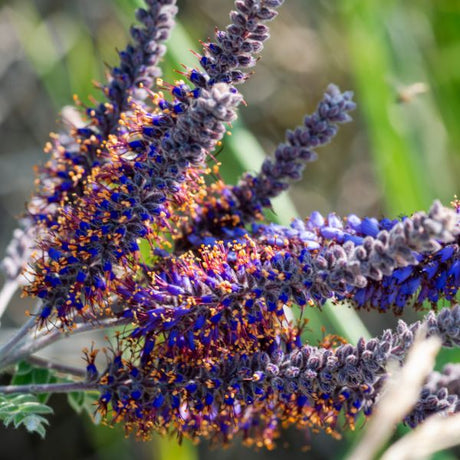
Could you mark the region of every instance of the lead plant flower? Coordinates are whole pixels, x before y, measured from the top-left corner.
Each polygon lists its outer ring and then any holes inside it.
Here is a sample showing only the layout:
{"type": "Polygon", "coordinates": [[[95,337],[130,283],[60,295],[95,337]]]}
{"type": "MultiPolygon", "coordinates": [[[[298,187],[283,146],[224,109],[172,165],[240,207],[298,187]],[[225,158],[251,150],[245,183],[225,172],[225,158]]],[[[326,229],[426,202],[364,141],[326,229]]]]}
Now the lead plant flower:
{"type": "MultiPolygon", "coordinates": [[[[314,150],[332,140],[340,124],[351,120],[349,113],[355,108],[351,93],[330,85],[315,112],[287,135],[257,173],[245,174],[235,186],[222,182],[212,153],[224,140],[243,98],[236,85],[246,82],[268,35],[267,22],[275,17],[282,0],[237,0],[226,30],[216,30],[215,40],[204,43],[198,67],[182,71],[183,79],[170,83],[160,80],[151,88],[176,9],[174,0],[150,1],[136,16],[144,27],[132,29],[133,44],[120,54],[120,67],[111,70],[109,84],[102,86],[107,102],[87,110],[81,124],[63,136],[53,136],[50,161],[39,171],[37,191],[28,208],[29,228],[38,228],[25,293],[39,299],[39,308],[33,321],[34,340],[28,345],[28,335],[16,336],[1,349],[0,365],[7,367],[68,333],[117,324],[129,324],[107,351],[106,368],[96,367],[97,350],[86,351],[86,379],[75,383],[27,388],[31,391],[72,391],[78,388],[100,392],[96,409],[108,423],[120,423],[143,439],[154,431],[227,444],[238,434],[249,444],[271,447],[282,426],[321,428],[337,436],[340,413],[352,429],[359,413],[369,416],[381,390],[389,360],[403,361],[421,322],[408,325],[401,321],[396,330],[353,346],[338,338],[319,344],[309,344],[304,325],[289,320],[287,308],[300,309],[304,315],[328,301],[399,314],[409,305],[419,310],[425,302],[435,310],[439,298],[452,305],[437,314],[430,311],[423,322],[425,336],[438,335],[446,348],[460,345],[460,307],[455,305],[460,277],[460,216],[458,203],[449,208],[436,201],[429,211],[394,220],[313,214],[286,227],[268,222],[262,210],[271,206],[270,200],[288,188],[291,180],[300,180],[305,164],[317,158],[314,150]]],[[[411,428],[436,412],[446,415],[459,411],[459,377],[455,365],[429,378],[412,413],[404,420],[411,428]]],[[[12,274],[28,254],[22,233],[10,247],[6,266],[12,274]]],[[[26,391],[15,387],[2,387],[3,392],[26,391]]]]}
{"type": "Polygon", "coordinates": [[[46,163],[38,168],[37,189],[29,204],[27,217],[21,220],[19,228],[10,244],[8,254],[2,265],[3,270],[8,279],[15,280],[27,265],[34,245],[34,233],[52,231],[64,203],[72,202],[83,193],[83,185],[94,167],[98,167],[103,160],[102,147],[110,134],[119,130],[120,114],[127,110],[131,99],[142,101],[147,96],[144,88],[152,85],[155,78],[162,74],[158,64],[166,49],[163,43],[169,36],[177,9],[174,0],[146,1],[146,9],[139,9],[136,16],[143,27],[131,27],[131,33],[134,43],[119,53],[120,63],[110,71],[108,84],[100,86],[106,100],[95,107],[85,107],[85,112],[80,119],[73,117],[72,122],[63,120],[66,129],[57,135],[53,133],[45,148],[50,157],[46,163]]]}

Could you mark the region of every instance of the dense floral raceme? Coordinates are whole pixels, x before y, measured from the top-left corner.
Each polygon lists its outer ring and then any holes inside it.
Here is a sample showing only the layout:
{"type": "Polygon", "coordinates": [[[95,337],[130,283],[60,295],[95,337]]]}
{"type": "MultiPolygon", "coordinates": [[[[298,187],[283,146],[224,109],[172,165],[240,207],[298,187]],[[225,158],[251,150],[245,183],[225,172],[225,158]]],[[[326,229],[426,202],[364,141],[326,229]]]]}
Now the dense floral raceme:
{"type": "MultiPolygon", "coordinates": [[[[226,131],[223,124],[233,120],[233,108],[242,100],[236,90],[227,82],[228,78],[211,78],[206,71],[216,69],[208,61],[220,46],[213,43],[205,43],[203,57],[200,61],[204,71],[191,70],[186,76],[190,81],[190,87],[181,81],[167,88],[175,100],[169,102],[160,92],[152,97],[157,107],[153,113],[133,101],[125,116],[121,116],[120,125],[115,135],[96,136],[96,155],[90,167],[71,177],[78,177],[79,194],[74,206],[68,206],[68,200],[60,195],[58,200],[63,206],[56,215],[40,211],[54,237],[45,236],[39,245],[43,256],[37,262],[34,275],[36,287],[31,292],[44,298],[42,315],[45,319],[54,309],[60,317],[66,317],[69,309],[82,310],[87,303],[75,293],[82,290],[91,303],[107,297],[107,277],[110,282],[114,276],[112,266],[120,263],[125,269],[124,258],[137,250],[136,240],[150,232],[142,222],[158,221],[171,214],[162,203],[166,200],[165,191],[174,194],[187,175],[197,176],[188,171],[190,167],[201,168],[205,165],[206,153],[210,153],[226,131]],[[90,212],[96,212],[96,217],[105,214],[112,220],[122,220],[117,228],[104,221],[100,229],[86,228],[95,215],[90,212]],[[116,192],[110,197],[108,190],[113,191],[113,177],[119,177],[122,194],[116,192]],[[114,232],[123,242],[123,248],[117,248],[117,242],[111,241],[108,249],[105,239],[112,238],[114,232]],[[141,188],[139,200],[132,196],[123,201],[123,196],[141,188]],[[70,247],[82,248],[84,253],[80,256],[67,247],[71,240],[70,247]],[[90,264],[94,268],[89,276],[85,272],[90,264]],[[56,279],[63,269],[63,279],[56,279]],[[66,260],[61,260],[61,254],[67,254],[66,260]],[[94,265],[92,259],[95,255],[98,260],[94,265]],[[101,182],[107,186],[101,191],[101,182]],[[144,185],[150,182],[149,186],[144,191],[144,185]],[[60,229],[54,238],[56,228],[60,229]]],[[[247,24],[241,33],[248,45],[241,44],[245,56],[259,52],[267,32],[261,22],[274,18],[274,8],[282,2],[268,1],[261,4],[250,2],[236,2],[237,12],[232,13],[232,21],[246,14],[247,24]]],[[[242,58],[229,67],[222,64],[218,66],[222,71],[250,65],[242,58]]],[[[146,34],[133,33],[139,43],[146,40],[146,34]]],[[[167,4],[168,11],[159,15],[159,22],[164,26],[162,19],[173,7],[167,4]]],[[[221,41],[227,34],[216,31],[216,39],[221,41]]],[[[159,12],[157,2],[150,2],[152,11],[159,12]]],[[[138,14],[149,25],[148,16],[145,12],[138,14]]],[[[47,178],[42,178],[41,183],[47,182],[47,178]]],[[[227,30],[236,26],[232,23],[227,30]]]]}
{"type": "MultiPolygon", "coordinates": [[[[119,53],[120,62],[118,66],[111,69],[108,84],[100,87],[106,100],[95,107],[85,107],[85,115],[72,111],[62,114],[63,130],[60,134],[52,134],[50,141],[44,148],[50,157],[46,164],[38,168],[37,190],[28,207],[28,217],[22,220],[17,233],[24,235],[34,234],[36,239],[42,231],[46,234],[55,225],[64,204],[66,205],[82,195],[85,182],[90,175],[94,167],[98,167],[104,160],[101,155],[109,135],[119,130],[120,114],[129,109],[131,99],[142,101],[147,94],[144,87],[149,88],[155,78],[162,74],[158,64],[165,51],[164,41],[168,38],[173,25],[176,12],[175,0],[147,1],[146,9],[138,9],[137,17],[142,26],[132,27],[131,32],[134,43],[119,53]]],[[[6,273],[10,277],[19,273],[27,264],[33,244],[29,244],[28,250],[10,259],[6,273]]]]}
{"type": "MultiPolygon", "coordinates": [[[[370,415],[387,376],[385,368],[391,359],[402,364],[418,330],[440,337],[445,347],[460,346],[460,308],[457,296],[460,283],[460,204],[445,206],[436,200],[427,212],[421,211],[398,219],[312,214],[305,219],[294,219],[289,226],[268,222],[263,210],[271,207],[271,199],[288,189],[290,182],[301,179],[306,164],[316,159],[316,148],[329,143],[355,107],[351,93],[330,84],[315,110],[279,144],[257,172],[244,174],[235,185],[225,183],[220,177],[216,151],[225,141],[244,99],[237,86],[247,81],[269,34],[268,24],[276,16],[282,0],[236,0],[229,25],[204,44],[196,67],[179,71],[180,79],[170,83],[160,79],[160,60],[177,11],[175,0],[146,0],[146,6],[136,14],[140,26],[131,28],[132,44],[119,54],[120,65],[110,70],[108,84],[100,85],[106,102],[67,115],[67,131],[53,136],[46,148],[51,158],[37,173],[37,190],[28,207],[25,229],[17,232],[2,266],[11,279],[17,278],[33,247],[25,293],[41,300],[36,319],[39,338],[45,340],[47,332],[69,333],[83,325],[96,326],[106,320],[131,323],[109,349],[107,368],[99,372],[95,364],[96,351],[87,354],[87,382],[100,392],[97,411],[110,423],[121,423],[144,440],[154,431],[227,443],[240,434],[248,444],[271,447],[283,426],[322,429],[337,436],[342,420],[353,429],[358,414],[370,415]],[[315,344],[308,336],[308,316],[312,308],[320,308],[327,302],[400,315],[408,308],[432,308],[424,320],[410,325],[400,321],[395,331],[388,330],[379,337],[353,345],[338,337],[315,344]],[[435,313],[440,300],[451,307],[435,313]]],[[[406,422],[412,428],[434,413],[448,415],[460,410],[460,391],[458,365],[430,376],[406,422]]]]}
{"type": "Polygon", "coordinates": [[[326,93],[313,114],[305,117],[303,126],[299,126],[293,131],[287,131],[285,142],[279,144],[275,152],[275,158],[265,160],[258,175],[246,174],[236,186],[227,186],[223,184],[212,184],[207,193],[206,200],[201,203],[196,215],[184,230],[183,244],[198,246],[212,238],[226,236],[221,232],[239,231],[249,222],[262,217],[261,211],[265,207],[270,207],[270,199],[275,197],[288,188],[290,180],[299,180],[302,176],[302,171],[307,163],[316,160],[316,155],[312,149],[328,143],[335,135],[338,129],[337,124],[352,121],[348,113],[355,108],[351,92],[342,93],[335,85],[329,85],[326,93]],[[218,200],[212,195],[218,195],[218,200]]]}
{"type": "MultiPolygon", "coordinates": [[[[283,324],[286,305],[321,305],[328,299],[353,299],[370,281],[382,280],[384,275],[391,276],[402,268],[416,270],[417,264],[423,264],[445,248],[438,241],[450,242],[458,237],[458,218],[456,213],[435,203],[428,215],[419,213],[396,224],[388,231],[383,229],[374,236],[358,237],[340,244],[337,240],[322,241],[316,233],[302,241],[294,231],[277,244],[270,239],[271,245],[263,231],[253,237],[245,235],[239,243],[220,243],[200,249],[197,253],[188,253],[177,258],[171,257],[149,274],[149,286],[128,282],[117,291],[130,307],[124,312],[127,317],[135,315],[138,325],[133,334],[137,336],[155,337],[162,332],[173,353],[182,353],[184,348],[195,350],[195,355],[202,351],[207,354],[222,347],[240,347],[245,351],[259,345],[261,334],[265,343],[273,342],[283,324]]],[[[150,347],[150,339],[145,346],[150,347]]]]}
{"type": "Polygon", "coordinates": [[[52,158],[39,171],[40,178],[37,196],[31,203],[31,213],[38,221],[50,219],[55,213],[57,207],[65,202],[67,197],[72,200],[74,195],[81,195],[82,185],[94,166],[98,166],[102,146],[109,134],[118,131],[120,114],[129,109],[129,97],[139,97],[142,84],[150,87],[154,78],[160,75],[158,63],[165,50],[163,43],[168,37],[176,10],[175,0],[163,0],[161,1],[149,1],[147,10],[139,9],[137,17],[144,27],[133,27],[131,33],[135,42],[119,53],[120,57],[119,67],[114,67],[111,71],[109,83],[102,88],[107,101],[96,107],[86,107],[87,121],[74,116],[68,122],[68,130],[60,135],[53,135],[51,141],[46,148],[52,158]]]}
{"type": "MultiPolygon", "coordinates": [[[[69,310],[80,310],[85,306],[80,299],[82,291],[86,302],[98,305],[106,301],[112,281],[117,278],[112,268],[116,265],[126,268],[139,249],[137,239],[148,236],[154,226],[167,227],[165,220],[171,213],[166,204],[168,199],[181,202],[179,184],[188,179],[187,170],[203,166],[206,154],[225,133],[225,124],[235,119],[234,109],[241,99],[224,84],[217,84],[209,90],[204,90],[192,101],[186,117],[181,118],[161,144],[156,145],[155,140],[149,141],[149,134],[136,141],[134,146],[122,136],[111,139],[107,149],[112,158],[108,162],[93,170],[81,199],[61,217],[55,237],[43,243],[43,249],[47,252],[36,262],[34,280],[30,289],[43,299],[42,319],[46,318],[55,310],[60,319],[65,319],[69,310]]],[[[142,130],[144,118],[151,122],[154,117],[136,113],[136,129],[142,130]]]]}
{"type": "MultiPolygon", "coordinates": [[[[410,326],[400,321],[396,331],[387,330],[381,337],[368,341],[360,340],[355,348],[348,344],[328,349],[308,345],[296,346],[289,354],[278,347],[269,352],[230,353],[194,362],[158,354],[141,360],[141,367],[129,359],[124,359],[119,349],[99,380],[101,391],[99,408],[105,415],[111,402],[113,420],[124,419],[128,430],[134,430],[142,437],[153,427],[161,432],[172,429],[193,439],[205,435],[214,440],[226,442],[242,430],[248,435],[248,441],[270,446],[279,426],[289,424],[321,427],[331,431],[335,431],[338,414],[345,413],[347,422],[353,426],[357,414],[362,411],[369,416],[385,377],[385,366],[389,360],[402,360],[413,341],[415,333],[422,324],[418,322],[410,326]]],[[[409,417],[412,426],[434,413],[452,413],[459,410],[458,393],[448,394],[449,377],[440,378],[432,389],[429,384],[423,390],[420,402],[409,417]]],[[[460,342],[460,305],[450,310],[445,308],[436,316],[430,312],[424,324],[427,336],[440,336],[444,346],[458,346],[460,342]]]]}

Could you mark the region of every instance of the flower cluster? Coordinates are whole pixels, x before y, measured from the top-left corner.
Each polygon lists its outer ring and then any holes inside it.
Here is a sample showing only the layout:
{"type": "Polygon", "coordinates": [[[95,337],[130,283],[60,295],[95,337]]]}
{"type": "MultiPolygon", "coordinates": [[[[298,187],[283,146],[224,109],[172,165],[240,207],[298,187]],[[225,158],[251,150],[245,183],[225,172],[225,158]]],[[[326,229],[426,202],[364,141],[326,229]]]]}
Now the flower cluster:
{"type": "Polygon", "coordinates": [[[129,109],[131,99],[140,100],[145,97],[144,85],[149,87],[154,79],[161,74],[158,63],[165,51],[163,43],[169,36],[177,9],[174,0],[147,1],[148,8],[139,10],[137,16],[144,27],[134,27],[130,30],[135,43],[119,53],[121,63],[111,71],[109,84],[101,87],[107,100],[96,107],[86,107],[87,120],[78,121],[65,132],[58,135],[51,135],[51,141],[45,146],[45,151],[51,155],[49,161],[39,169],[38,191],[29,206],[29,212],[36,224],[44,225],[51,231],[56,223],[63,203],[71,203],[83,194],[84,184],[94,168],[98,167],[105,160],[101,157],[104,143],[110,134],[118,131],[121,114],[129,109]]]}
{"type": "MultiPolygon", "coordinates": [[[[204,43],[198,67],[184,70],[182,79],[168,84],[159,78],[158,65],[177,10],[174,0],[150,0],[136,15],[142,26],[131,29],[133,43],[120,53],[120,65],[111,71],[109,84],[101,87],[107,102],[86,110],[80,124],[53,138],[47,149],[52,157],[39,172],[37,191],[29,206],[26,234],[37,234],[26,294],[40,298],[37,326],[70,330],[82,323],[95,324],[107,318],[119,318],[131,323],[108,355],[107,367],[99,372],[95,365],[95,353],[87,353],[88,379],[101,392],[97,409],[110,423],[121,423],[144,439],[153,431],[226,443],[240,433],[247,443],[271,447],[282,426],[316,427],[336,435],[340,414],[351,428],[358,414],[370,415],[386,376],[385,367],[389,360],[403,361],[421,323],[408,325],[401,321],[396,329],[368,342],[362,339],[355,346],[337,340],[317,346],[308,342],[303,324],[292,321],[287,310],[299,308],[306,317],[310,308],[320,307],[328,300],[400,315],[407,306],[433,306],[442,298],[453,307],[429,313],[423,323],[427,336],[439,335],[445,347],[460,346],[460,306],[455,305],[460,278],[460,206],[445,207],[436,201],[429,210],[394,220],[313,214],[304,220],[296,219],[288,227],[267,222],[263,210],[294,180],[299,180],[307,163],[316,159],[315,149],[330,141],[355,107],[351,94],[330,85],[315,111],[285,137],[258,173],[245,174],[235,186],[213,179],[219,171],[212,154],[231,127],[243,98],[236,85],[246,82],[268,35],[267,23],[275,17],[282,0],[236,0],[227,29],[215,31],[215,40],[204,43]]],[[[435,412],[448,414],[460,411],[459,372],[453,367],[431,377],[406,422],[413,427],[435,412]]],[[[9,271],[22,264],[19,239],[11,248],[9,271]]]]}
{"type": "MultiPolygon", "coordinates": [[[[201,362],[194,363],[159,355],[152,361],[141,360],[141,365],[136,365],[130,360],[123,359],[121,352],[115,355],[101,380],[100,407],[105,414],[109,401],[112,406],[114,419],[123,418],[128,430],[136,430],[142,437],[153,428],[161,432],[172,430],[195,439],[205,435],[218,442],[227,442],[242,431],[246,439],[270,447],[278,425],[321,426],[331,433],[335,431],[338,414],[342,412],[351,426],[360,410],[370,415],[385,375],[385,366],[389,360],[402,360],[412,343],[420,322],[408,326],[401,320],[396,331],[386,330],[381,337],[367,341],[361,339],[356,347],[346,344],[333,349],[320,348],[308,345],[295,346],[290,353],[277,346],[269,352],[233,353],[201,362]]],[[[412,426],[420,422],[428,415],[443,411],[451,413],[456,411],[460,403],[458,394],[448,394],[447,386],[450,382],[440,379],[434,389],[427,385],[417,406],[407,419],[412,426]]],[[[436,335],[442,338],[444,346],[460,346],[460,306],[451,310],[445,309],[437,316],[430,312],[426,320],[427,336],[436,335]]]]}

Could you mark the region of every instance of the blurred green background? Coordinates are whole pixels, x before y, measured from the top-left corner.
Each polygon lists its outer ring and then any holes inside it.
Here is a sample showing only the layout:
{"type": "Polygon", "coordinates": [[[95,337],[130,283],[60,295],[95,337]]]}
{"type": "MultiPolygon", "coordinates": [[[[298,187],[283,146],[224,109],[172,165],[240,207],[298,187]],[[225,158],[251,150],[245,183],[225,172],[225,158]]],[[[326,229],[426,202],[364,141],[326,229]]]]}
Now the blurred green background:
{"type": "MultiPolygon", "coordinates": [[[[252,79],[241,88],[248,106],[240,109],[240,118],[220,155],[223,176],[233,182],[244,169],[256,170],[266,152],[271,153],[284,136],[284,131],[301,123],[304,115],[313,110],[330,81],[354,92],[358,107],[353,124],[343,126],[335,142],[319,151],[319,160],[307,168],[304,181],[293,185],[289,199],[278,200],[273,218],[286,222],[296,214],[304,217],[313,211],[393,217],[428,208],[434,197],[448,203],[459,190],[460,149],[460,2],[455,0],[414,0],[410,2],[391,0],[288,0],[271,26],[271,39],[266,45],[252,79]]],[[[124,49],[137,0],[12,0],[0,2],[0,175],[0,254],[4,249],[33,186],[33,165],[45,159],[41,151],[49,132],[56,129],[58,109],[71,103],[74,92],[86,103],[90,95],[99,97],[91,81],[104,81],[105,64],[117,65],[116,49],[124,49]]],[[[131,459],[177,460],[249,458],[266,459],[287,455],[292,459],[341,459],[357,436],[348,434],[339,442],[326,436],[288,430],[272,452],[250,450],[236,444],[228,449],[209,450],[206,444],[194,447],[156,438],[150,443],[137,444],[124,438],[120,430],[96,427],[69,411],[64,398],[55,397],[52,402],[56,412],[46,441],[12,430],[1,430],[2,458],[131,459]],[[310,444],[312,449],[306,454],[301,447],[310,444]]],[[[164,61],[165,78],[173,81],[180,63],[196,66],[190,49],[200,50],[198,40],[211,36],[215,26],[225,26],[232,0],[179,0],[179,23],[169,43],[169,51],[164,61]]],[[[356,314],[345,307],[327,307],[322,315],[309,310],[312,342],[321,337],[320,325],[354,340],[362,334],[377,334],[396,323],[394,318],[373,313],[356,314]]],[[[27,302],[17,298],[6,319],[10,325],[21,323],[27,302]]],[[[439,362],[460,361],[459,351],[441,354],[439,362]]],[[[453,452],[436,455],[438,460],[459,458],[453,452]]],[[[418,315],[409,311],[404,318],[412,321],[418,315]]]]}

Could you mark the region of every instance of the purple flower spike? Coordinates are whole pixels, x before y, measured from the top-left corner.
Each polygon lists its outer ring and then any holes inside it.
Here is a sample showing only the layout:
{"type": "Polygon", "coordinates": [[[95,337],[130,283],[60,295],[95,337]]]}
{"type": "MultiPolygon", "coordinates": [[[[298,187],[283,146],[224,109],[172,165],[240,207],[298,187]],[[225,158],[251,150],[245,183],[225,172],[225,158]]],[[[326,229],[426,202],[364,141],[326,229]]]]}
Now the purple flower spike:
{"type": "Polygon", "coordinates": [[[213,235],[220,238],[225,229],[232,225],[242,226],[260,218],[263,208],[272,206],[270,200],[289,188],[290,181],[300,180],[306,164],[315,160],[317,156],[313,149],[326,144],[335,136],[338,128],[337,124],[352,120],[347,113],[355,108],[351,92],[341,93],[335,85],[329,85],[328,89],[313,115],[305,117],[304,125],[287,132],[285,142],[278,145],[274,159],[269,158],[265,160],[259,173],[255,175],[247,172],[236,186],[225,188],[222,199],[211,207],[208,203],[204,205],[186,232],[196,237],[213,235]],[[209,214],[213,216],[212,220],[208,218],[209,214]]]}
{"type": "Polygon", "coordinates": [[[177,12],[176,0],[147,0],[147,9],[137,9],[136,17],[143,27],[133,26],[130,32],[135,44],[128,45],[126,49],[119,52],[120,64],[111,70],[109,84],[102,88],[111,107],[108,109],[105,103],[88,112],[92,119],[96,121],[99,132],[105,137],[118,128],[118,122],[121,113],[129,110],[129,97],[142,101],[148,93],[144,90],[152,86],[155,78],[161,76],[161,71],[158,65],[166,50],[164,43],[168,38],[174,25],[174,19],[177,12]]]}
{"type": "Polygon", "coordinates": [[[269,38],[269,29],[262,23],[274,19],[277,15],[276,9],[283,4],[285,0],[236,0],[235,5],[236,10],[230,13],[231,23],[224,32],[220,30],[216,32],[216,42],[204,43],[204,52],[200,62],[207,78],[199,74],[201,78],[196,77],[195,82],[198,86],[205,87],[221,82],[233,84],[243,83],[250,75],[239,69],[247,69],[253,67],[258,59],[254,56],[262,51],[264,42],[269,38]]]}
{"type": "MultiPolygon", "coordinates": [[[[227,443],[252,423],[265,425],[268,419],[275,429],[271,434],[250,432],[253,440],[266,443],[278,435],[279,427],[282,423],[299,427],[310,426],[331,430],[336,428],[339,414],[343,413],[347,421],[353,424],[359,412],[369,415],[379,398],[381,388],[387,376],[386,367],[390,361],[402,363],[413,343],[416,332],[423,324],[427,329],[427,336],[438,336],[445,346],[460,346],[460,305],[450,310],[444,309],[437,316],[431,312],[423,323],[417,322],[410,326],[400,320],[395,331],[387,330],[379,337],[367,341],[360,339],[356,346],[345,344],[331,350],[303,344],[289,353],[277,348],[267,352],[258,351],[242,354],[225,353],[221,356],[197,363],[182,363],[167,357],[152,354],[150,360],[144,356],[142,368],[135,361],[125,360],[121,368],[118,352],[101,375],[99,382],[99,410],[105,413],[109,399],[117,419],[122,419],[141,437],[147,435],[150,426],[171,430],[196,440],[205,435],[213,441],[227,443]]],[[[433,375],[422,392],[420,400],[406,422],[414,426],[433,414],[459,411],[458,366],[447,369],[443,376],[433,375]]]]}

